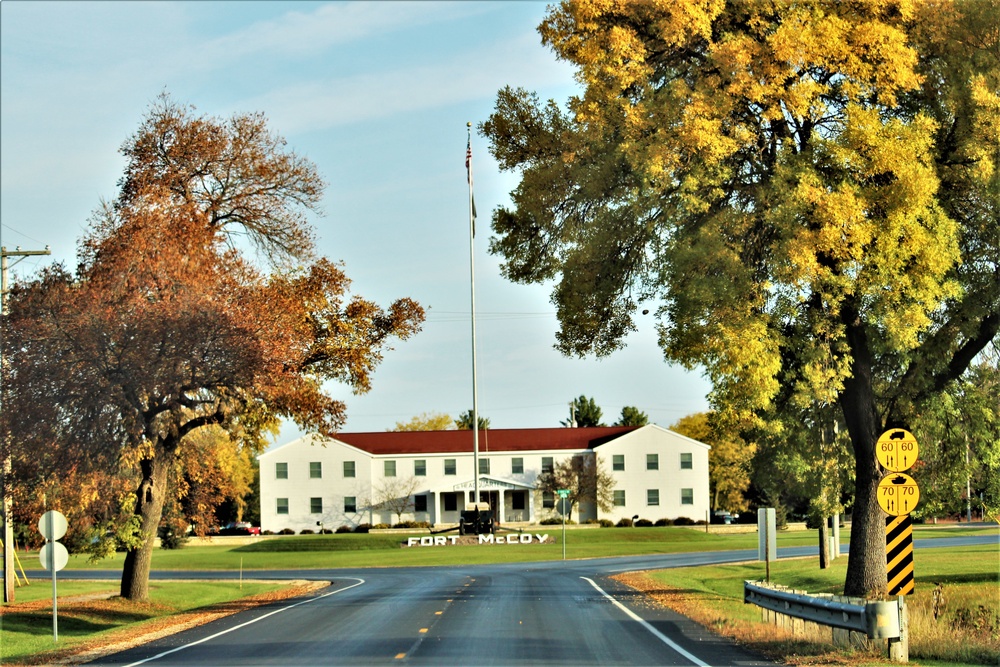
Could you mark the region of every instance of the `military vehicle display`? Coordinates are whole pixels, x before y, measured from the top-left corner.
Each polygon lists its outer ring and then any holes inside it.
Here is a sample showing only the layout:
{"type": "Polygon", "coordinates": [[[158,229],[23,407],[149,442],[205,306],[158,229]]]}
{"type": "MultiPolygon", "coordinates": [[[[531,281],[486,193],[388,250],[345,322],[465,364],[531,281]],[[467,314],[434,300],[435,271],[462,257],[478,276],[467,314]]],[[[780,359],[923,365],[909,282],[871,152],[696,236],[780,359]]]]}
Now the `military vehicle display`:
{"type": "Polygon", "coordinates": [[[465,509],[460,514],[458,529],[459,535],[474,535],[494,533],[497,527],[492,513],[488,504],[468,504],[465,509]]]}

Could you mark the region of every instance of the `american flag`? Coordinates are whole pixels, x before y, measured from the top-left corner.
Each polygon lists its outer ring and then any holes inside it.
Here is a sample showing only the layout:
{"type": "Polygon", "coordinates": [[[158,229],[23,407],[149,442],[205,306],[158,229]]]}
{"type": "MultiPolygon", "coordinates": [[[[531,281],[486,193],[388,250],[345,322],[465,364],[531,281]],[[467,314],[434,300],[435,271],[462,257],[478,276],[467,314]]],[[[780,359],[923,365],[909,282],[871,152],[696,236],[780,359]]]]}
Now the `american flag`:
{"type": "Polygon", "coordinates": [[[474,198],[473,189],[472,160],[471,135],[468,140],[465,165],[467,169],[467,178],[470,191],[472,235],[475,236],[475,220],[477,216],[474,198]]]}

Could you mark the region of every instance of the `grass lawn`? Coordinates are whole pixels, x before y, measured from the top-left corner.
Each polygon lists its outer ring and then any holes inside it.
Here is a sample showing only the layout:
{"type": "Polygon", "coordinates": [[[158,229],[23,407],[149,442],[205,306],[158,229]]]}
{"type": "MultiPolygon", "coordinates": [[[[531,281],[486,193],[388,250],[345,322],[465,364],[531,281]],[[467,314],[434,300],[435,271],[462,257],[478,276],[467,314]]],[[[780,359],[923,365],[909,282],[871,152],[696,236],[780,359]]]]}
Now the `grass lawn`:
{"type": "MultiPolygon", "coordinates": [[[[304,569],[403,566],[450,565],[557,560],[562,558],[561,527],[543,526],[525,532],[550,535],[547,543],[504,548],[486,548],[476,545],[429,548],[404,548],[406,534],[351,534],[283,536],[242,546],[192,546],[174,550],[158,549],[154,551],[152,568],[163,570],[217,570],[304,569]]],[[[647,527],[643,528],[608,528],[566,531],[566,556],[570,559],[707,551],[757,549],[757,533],[731,534],[706,533],[699,529],[680,527],[647,527]]],[[[972,535],[996,535],[998,527],[944,528],[914,526],[914,539],[972,535]]],[[[781,531],[777,537],[779,547],[812,546],[818,543],[817,530],[781,531]]],[[[72,555],[67,569],[121,569],[124,554],[90,564],[86,555],[72,555]]],[[[36,554],[21,554],[21,560],[26,569],[41,569],[36,554]]],[[[842,543],[849,542],[849,531],[841,531],[842,543]]]]}
{"type": "MultiPolygon", "coordinates": [[[[241,546],[203,546],[154,551],[153,568],[164,570],[238,570],[440,565],[551,560],[562,559],[561,528],[548,526],[529,531],[551,536],[547,544],[493,548],[460,545],[442,548],[402,548],[406,534],[285,536],[241,546]]],[[[1000,658],[998,608],[1000,566],[996,546],[914,551],[917,592],[911,599],[911,657],[921,656],[921,664],[979,663],[983,655],[995,665],[1000,658]],[[941,582],[947,603],[947,613],[934,622],[930,601],[933,582],[941,582]]],[[[241,592],[238,582],[151,582],[151,603],[138,606],[109,596],[117,592],[118,583],[62,580],[59,584],[59,648],[109,640],[113,632],[133,632],[164,617],[277,589],[280,585],[245,583],[241,592]],[[84,601],[77,596],[101,592],[103,599],[84,601]]],[[[742,603],[742,580],[762,577],[761,563],[672,569],[651,575],[634,575],[630,582],[715,630],[730,634],[743,632],[742,640],[759,645],[793,664],[829,658],[842,663],[844,657],[823,646],[786,638],[774,642],[775,628],[761,625],[757,608],[742,603]]],[[[567,558],[581,558],[757,548],[757,534],[715,534],[688,527],[567,530],[567,558]]],[[[51,585],[40,579],[28,586],[17,589],[18,603],[0,607],[0,662],[52,661],[51,585]]],[[[819,571],[816,558],[780,561],[772,565],[772,580],[812,592],[837,592],[843,586],[847,558],[839,558],[830,570],[819,571]]],[[[914,526],[914,539],[972,535],[996,535],[998,527],[952,527],[914,526]]],[[[811,546],[817,542],[816,530],[779,532],[778,547],[811,546]]],[[[84,555],[72,555],[68,569],[121,569],[122,555],[91,564],[84,555]]],[[[21,560],[27,569],[39,569],[35,554],[22,554],[21,560]]],[[[878,658],[862,654],[852,664],[879,664],[878,658]]],[[[841,538],[846,544],[850,535],[844,530],[841,538]]]]}
{"type": "Polygon", "coordinates": [[[52,622],[51,585],[37,581],[17,590],[17,602],[0,606],[0,664],[50,662],[59,655],[85,645],[110,643],[121,639],[123,634],[136,635],[152,629],[162,618],[227,603],[249,596],[262,595],[289,588],[289,584],[244,582],[242,588],[238,582],[151,582],[149,603],[134,603],[115,597],[118,591],[117,582],[99,581],[95,582],[65,581],[58,584],[58,642],[54,642],[52,622]]]}

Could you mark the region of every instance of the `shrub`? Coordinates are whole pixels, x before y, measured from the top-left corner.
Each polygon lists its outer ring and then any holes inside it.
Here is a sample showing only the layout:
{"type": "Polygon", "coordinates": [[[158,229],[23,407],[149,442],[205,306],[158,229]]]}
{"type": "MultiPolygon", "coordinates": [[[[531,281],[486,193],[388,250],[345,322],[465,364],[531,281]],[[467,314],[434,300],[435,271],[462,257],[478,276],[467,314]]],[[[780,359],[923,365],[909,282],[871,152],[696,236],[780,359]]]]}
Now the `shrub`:
{"type": "Polygon", "coordinates": [[[175,530],[174,526],[168,524],[159,526],[158,531],[158,535],[160,539],[160,546],[164,549],[179,549],[186,545],[187,541],[187,537],[180,532],[175,530]]]}
{"type": "Polygon", "coordinates": [[[624,527],[628,528],[632,527],[632,520],[629,518],[622,518],[616,523],[616,527],[624,527]]]}
{"type": "Polygon", "coordinates": [[[303,529],[298,533],[301,535],[311,535],[315,532],[311,529],[303,529]]]}
{"type": "Polygon", "coordinates": [[[655,521],[655,526],[659,527],[670,526],[675,525],[672,519],[666,518],[662,518],[655,521]]]}
{"type": "Polygon", "coordinates": [[[288,528],[284,528],[277,533],[280,535],[294,535],[295,531],[292,529],[288,528]]]}
{"type": "Polygon", "coordinates": [[[327,528],[323,528],[318,532],[321,534],[333,534],[334,530],[327,528]]]}
{"type": "MultiPolygon", "coordinates": [[[[548,517],[539,521],[539,525],[563,525],[563,520],[559,517],[548,517]]],[[[564,522],[568,525],[574,525],[577,523],[573,520],[569,519],[564,522]]]]}
{"type": "Polygon", "coordinates": [[[608,519],[604,518],[603,518],[598,521],[601,527],[614,527],[614,522],[608,519]]]}
{"type": "Polygon", "coordinates": [[[430,523],[426,521],[415,521],[410,520],[406,521],[402,521],[398,523],[393,525],[393,528],[401,528],[405,529],[420,528],[430,528],[430,523]]]}
{"type": "Polygon", "coordinates": [[[261,535],[273,535],[275,534],[274,531],[268,530],[262,530],[261,533],[261,535]]]}
{"type": "Polygon", "coordinates": [[[696,525],[695,521],[687,517],[679,517],[674,520],[674,525],[681,526],[689,526],[696,525]]]}
{"type": "Polygon", "coordinates": [[[346,525],[342,525],[336,529],[336,533],[339,534],[348,533],[352,532],[352,528],[346,525]]]}
{"type": "Polygon", "coordinates": [[[653,522],[647,519],[639,519],[633,524],[637,527],[651,527],[654,525],[653,522]]]}
{"type": "Polygon", "coordinates": [[[367,523],[363,523],[354,528],[354,533],[367,533],[371,530],[371,525],[367,523]]]}
{"type": "Polygon", "coordinates": [[[377,529],[388,529],[390,526],[387,524],[383,523],[379,523],[372,526],[372,528],[377,529]]]}

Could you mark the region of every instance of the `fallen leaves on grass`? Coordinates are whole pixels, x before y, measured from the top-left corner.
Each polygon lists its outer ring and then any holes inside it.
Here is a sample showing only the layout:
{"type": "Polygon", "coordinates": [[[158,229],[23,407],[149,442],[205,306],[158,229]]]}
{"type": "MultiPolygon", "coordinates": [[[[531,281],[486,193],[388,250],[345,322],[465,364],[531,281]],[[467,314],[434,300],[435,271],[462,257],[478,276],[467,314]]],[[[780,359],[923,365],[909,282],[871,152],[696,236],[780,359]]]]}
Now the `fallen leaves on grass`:
{"type": "MultiPolygon", "coordinates": [[[[130,617],[135,621],[144,621],[130,624],[67,648],[44,652],[17,663],[9,663],[10,667],[21,665],[72,665],[84,663],[146,643],[240,612],[275,602],[308,594],[328,586],[330,582],[297,580],[275,590],[230,601],[195,610],[169,615],[170,608],[163,604],[130,602],[115,595],[93,594],[68,598],[59,602],[59,618],[130,617]]],[[[7,614],[40,611],[51,608],[51,601],[42,600],[8,606],[1,609],[0,614],[7,614]]]]}
{"type": "Polygon", "coordinates": [[[771,624],[755,623],[728,617],[712,608],[709,602],[723,599],[710,593],[688,590],[672,589],[642,572],[633,572],[616,575],[611,578],[644,594],[651,603],[661,605],[689,618],[719,635],[725,636],[748,648],[786,665],[868,665],[881,663],[878,657],[869,652],[863,651],[845,653],[830,646],[805,640],[795,636],[789,631],[771,624]]]}

